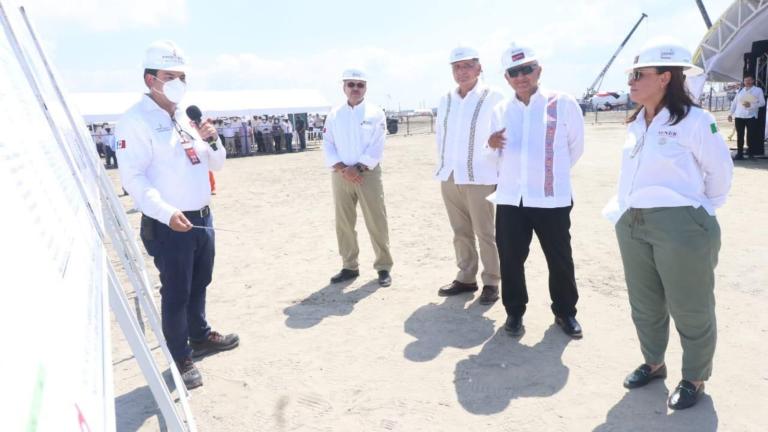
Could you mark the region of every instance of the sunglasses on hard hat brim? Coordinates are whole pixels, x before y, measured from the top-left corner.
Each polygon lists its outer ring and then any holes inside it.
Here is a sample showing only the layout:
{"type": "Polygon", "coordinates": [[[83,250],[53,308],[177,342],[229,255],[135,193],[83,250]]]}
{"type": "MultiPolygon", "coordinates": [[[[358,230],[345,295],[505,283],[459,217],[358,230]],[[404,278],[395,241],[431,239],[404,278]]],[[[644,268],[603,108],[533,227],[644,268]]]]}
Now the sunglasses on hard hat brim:
{"type": "Polygon", "coordinates": [[[529,64],[517,67],[513,67],[506,69],[506,73],[510,78],[514,78],[521,74],[524,75],[529,75],[535,71],[538,67],[538,65],[534,63],[535,64],[529,64]]]}

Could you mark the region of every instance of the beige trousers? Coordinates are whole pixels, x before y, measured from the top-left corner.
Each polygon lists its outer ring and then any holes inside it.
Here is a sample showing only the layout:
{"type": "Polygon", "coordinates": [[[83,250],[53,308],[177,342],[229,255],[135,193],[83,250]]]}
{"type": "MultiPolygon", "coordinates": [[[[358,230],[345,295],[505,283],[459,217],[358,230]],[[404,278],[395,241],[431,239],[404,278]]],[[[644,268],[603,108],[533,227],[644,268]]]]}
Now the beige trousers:
{"type": "Polygon", "coordinates": [[[378,271],[383,270],[390,271],[393,265],[393,261],[389,249],[388,227],[381,174],[381,169],[379,165],[372,170],[362,172],[363,184],[356,185],[344,179],[339,171],[332,173],[332,185],[335,207],[336,229],[339,251],[343,261],[343,269],[357,270],[359,266],[358,259],[359,249],[355,227],[357,218],[357,203],[359,202],[375,254],[374,268],[378,271]]]}
{"type": "Polygon", "coordinates": [[[475,240],[476,236],[479,244],[479,256],[483,263],[482,281],[484,285],[499,285],[500,277],[500,269],[498,252],[495,239],[494,205],[485,198],[494,192],[496,185],[456,185],[452,173],[448,180],[441,182],[441,190],[451,226],[454,233],[453,243],[455,248],[456,260],[459,271],[455,279],[463,283],[475,283],[478,270],[478,256],[475,240]]]}

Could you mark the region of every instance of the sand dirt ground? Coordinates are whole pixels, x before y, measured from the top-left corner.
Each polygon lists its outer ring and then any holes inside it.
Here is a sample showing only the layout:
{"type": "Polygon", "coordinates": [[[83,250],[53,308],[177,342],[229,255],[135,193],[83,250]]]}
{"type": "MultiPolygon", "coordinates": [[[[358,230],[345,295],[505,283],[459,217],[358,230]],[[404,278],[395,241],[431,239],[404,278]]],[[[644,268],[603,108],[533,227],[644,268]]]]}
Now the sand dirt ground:
{"type": "MultiPolygon", "coordinates": [[[[193,391],[191,403],[200,431],[714,431],[768,431],[768,265],[768,160],[738,163],[731,198],[718,215],[723,234],[716,288],[719,335],[713,376],[699,405],[687,411],[669,412],[664,400],[680,378],[681,349],[674,329],[668,351],[669,378],[628,393],[620,384],[625,375],[642,361],[631,319],[616,240],[611,226],[599,213],[615,189],[624,130],[621,125],[587,126],[585,155],[574,169],[575,201],[572,236],[580,298],[578,316],[586,333],[582,340],[570,340],[554,325],[548,302],[546,262],[535,240],[526,270],[531,300],[526,317],[527,334],[517,341],[502,331],[505,315],[501,302],[490,307],[478,305],[476,296],[437,297],[436,290],[455,276],[451,232],[436,181],[431,179],[436,154],[433,135],[388,138],[384,156],[384,182],[394,266],[392,287],[381,288],[376,284],[372,252],[361,216],[357,224],[361,247],[361,276],[349,285],[328,285],[328,278],[340,268],[335,236],[329,172],[323,168],[321,151],[227,160],[224,170],[217,174],[218,192],[212,203],[216,227],[238,232],[218,231],[215,279],[208,292],[208,316],[215,329],[239,332],[241,347],[199,361],[205,385],[193,391]]],[[[119,431],[164,429],[164,423],[117,325],[113,325],[116,410],[119,431]]]]}

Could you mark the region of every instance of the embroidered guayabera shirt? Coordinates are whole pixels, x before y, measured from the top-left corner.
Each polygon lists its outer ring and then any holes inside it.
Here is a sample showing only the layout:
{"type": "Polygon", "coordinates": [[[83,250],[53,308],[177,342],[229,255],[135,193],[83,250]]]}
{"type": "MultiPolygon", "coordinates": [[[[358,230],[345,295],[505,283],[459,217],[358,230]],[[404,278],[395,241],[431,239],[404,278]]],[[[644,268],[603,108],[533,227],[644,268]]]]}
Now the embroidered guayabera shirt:
{"type": "Polygon", "coordinates": [[[582,155],[584,148],[584,128],[582,111],[573,96],[540,89],[531,96],[528,106],[515,97],[496,106],[491,124],[492,130],[497,131],[506,128],[505,134],[506,142],[504,148],[494,150],[486,145],[486,151],[497,153],[499,158],[499,178],[497,191],[487,198],[497,204],[517,206],[522,202],[525,207],[554,208],[571,206],[572,200],[570,170],[582,155]]]}
{"type": "Polygon", "coordinates": [[[493,185],[497,183],[498,169],[498,155],[484,150],[491,132],[491,119],[494,107],[504,99],[502,93],[486,86],[482,81],[478,81],[474,88],[462,98],[459,94],[457,88],[443,96],[438,109],[436,123],[436,137],[438,156],[435,178],[446,182],[452,173],[455,184],[470,184],[493,185]]]}

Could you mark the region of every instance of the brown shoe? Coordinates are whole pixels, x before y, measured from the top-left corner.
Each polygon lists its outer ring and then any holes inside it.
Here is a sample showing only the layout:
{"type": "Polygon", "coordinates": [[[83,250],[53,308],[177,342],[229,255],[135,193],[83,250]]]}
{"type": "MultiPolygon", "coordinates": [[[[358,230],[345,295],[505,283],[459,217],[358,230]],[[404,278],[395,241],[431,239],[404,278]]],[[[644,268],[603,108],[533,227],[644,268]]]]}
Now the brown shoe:
{"type": "Polygon", "coordinates": [[[479,303],[483,305],[489,305],[495,303],[499,299],[499,295],[498,286],[492,285],[485,285],[479,298],[479,303]]]}
{"type": "Polygon", "coordinates": [[[211,331],[206,340],[200,341],[190,341],[190,346],[192,349],[192,358],[196,359],[216,352],[229,350],[233,349],[239,345],[239,336],[236,334],[223,335],[215,331],[211,331]]]}
{"type": "Polygon", "coordinates": [[[188,357],[176,362],[176,365],[183,381],[187,389],[190,390],[202,386],[203,384],[201,375],[191,358],[188,357]]]}
{"type": "Polygon", "coordinates": [[[438,296],[451,296],[467,292],[473,292],[478,290],[478,287],[476,283],[464,283],[454,280],[450,285],[440,288],[438,292],[438,296]]]}

